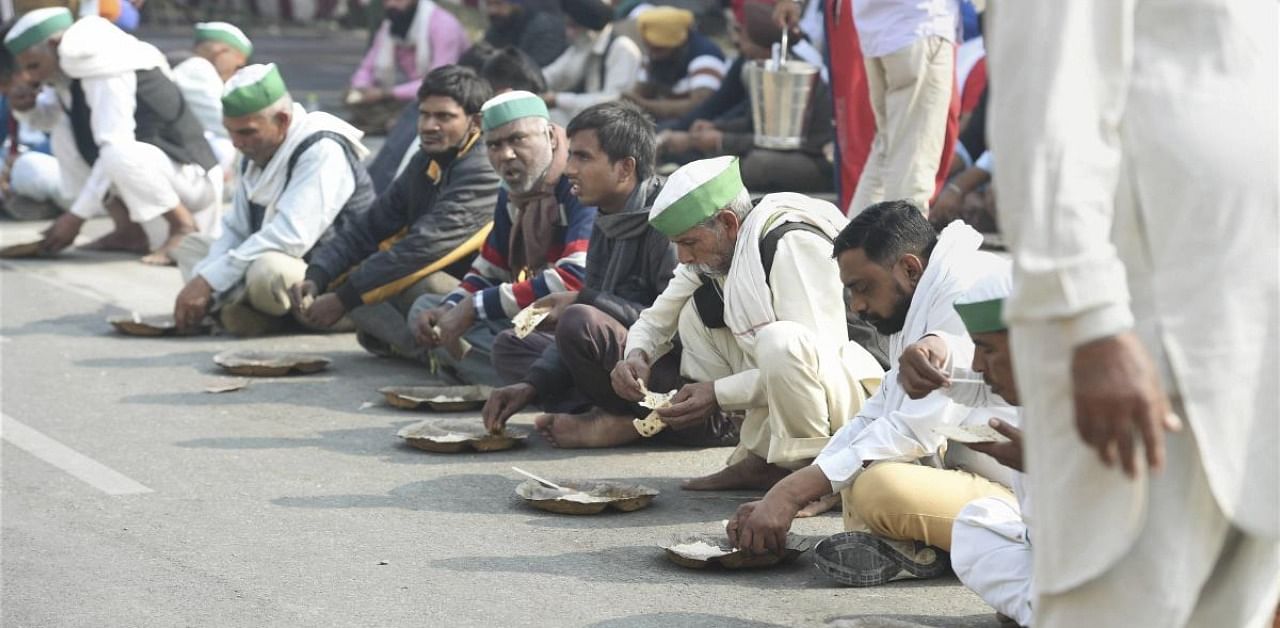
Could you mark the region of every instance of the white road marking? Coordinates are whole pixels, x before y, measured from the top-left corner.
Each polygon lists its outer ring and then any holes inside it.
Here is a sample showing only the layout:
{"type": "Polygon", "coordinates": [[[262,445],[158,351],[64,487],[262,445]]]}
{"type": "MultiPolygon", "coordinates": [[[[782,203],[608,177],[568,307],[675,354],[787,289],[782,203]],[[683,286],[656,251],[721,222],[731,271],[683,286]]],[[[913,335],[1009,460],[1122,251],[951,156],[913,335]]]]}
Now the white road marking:
{"type": "Polygon", "coordinates": [[[149,493],[153,490],[114,470],[70,448],[5,414],[0,414],[0,437],[21,449],[109,495],[123,495],[149,493]]]}

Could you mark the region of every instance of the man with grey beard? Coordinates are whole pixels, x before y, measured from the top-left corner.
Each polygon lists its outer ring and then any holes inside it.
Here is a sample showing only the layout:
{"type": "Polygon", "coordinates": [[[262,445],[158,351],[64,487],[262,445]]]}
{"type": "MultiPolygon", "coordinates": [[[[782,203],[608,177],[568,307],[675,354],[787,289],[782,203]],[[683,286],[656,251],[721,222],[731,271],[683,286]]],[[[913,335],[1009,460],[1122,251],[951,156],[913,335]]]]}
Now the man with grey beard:
{"type": "MultiPolygon", "coordinates": [[[[746,411],[738,446],[725,470],[683,483],[686,490],[766,490],[793,471],[809,464],[848,417],[855,416],[884,373],[869,351],[849,340],[838,268],[831,255],[831,242],[848,220],[832,204],[793,193],[770,194],[754,206],[741,179],[737,157],[722,157],[693,162],[674,172],[655,201],[648,222],[675,243],[680,265],[665,290],[629,330],[624,355],[611,374],[614,390],[621,398],[641,401],[655,362],[670,350],[677,332],[682,346],[681,375],[692,383],[679,388],[668,407],[656,411],[663,421],[675,430],[703,420],[716,411],[746,411]]],[[[830,506],[830,499],[813,503],[800,515],[815,514],[830,506]]]]}
{"type": "Polygon", "coordinates": [[[457,289],[445,296],[426,294],[413,303],[408,322],[418,344],[429,350],[450,375],[464,383],[502,385],[491,363],[493,341],[498,333],[511,327],[510,318],[534,302],[553,293],[577,292],[583,284],[587,249],[597,210],[579,203],[564,172],[569,147],[562,127],[552,124],[545,104],[539,96],[526,91],[510,91],[490,99],[481,109],[483,135],[490,163],[505,183],[497,199],[492,227],[479,255],[457,289]]]}

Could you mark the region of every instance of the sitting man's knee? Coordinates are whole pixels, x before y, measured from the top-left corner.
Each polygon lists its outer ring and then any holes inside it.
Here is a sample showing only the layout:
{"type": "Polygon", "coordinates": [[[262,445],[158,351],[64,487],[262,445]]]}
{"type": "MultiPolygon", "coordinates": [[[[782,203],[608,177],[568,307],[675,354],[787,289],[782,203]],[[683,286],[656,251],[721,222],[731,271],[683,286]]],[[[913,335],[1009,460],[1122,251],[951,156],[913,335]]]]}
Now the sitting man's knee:
{"type": "Polygon", "coordinates": [[[851,488],[850,497],[857,511],[874,533],[882,534],[887,530],[895,514],[903,512],[906,501],[912,497],[911,487],[902,481],[901,472],[906,467],[913,466],[902,463],[880,463],[863,470],[855,480],[851,488]]]}
{"type": "Polygon", "coordinates": [[[573,304],[566,308],[556,323],[556,335],[557,341],[564,339],[571,339],[581,335],[583,330],[600,311],[592,306],[583,304],[573,304]]]}
{"type": "Polygon", "coordinates": [[[269,253],[260,257],[251,263],[246,273],[246,295],[251,306],[258,311],[274,316],[283,316],[289,312],[291,303],[288,293],[288,288],[299,273],[292,267],[304,263],[299,260],[282,255],[269,253]]]}
{"type": "Polygon", "coordinates": [[[781,364],[780,360],[806,359],[814,354],[814,343],[811,332],[804,326],[792,321],[776,321],[761,328],[756,335],[756,349],[757,361],[763,369],[771,365],[781,364]]]}

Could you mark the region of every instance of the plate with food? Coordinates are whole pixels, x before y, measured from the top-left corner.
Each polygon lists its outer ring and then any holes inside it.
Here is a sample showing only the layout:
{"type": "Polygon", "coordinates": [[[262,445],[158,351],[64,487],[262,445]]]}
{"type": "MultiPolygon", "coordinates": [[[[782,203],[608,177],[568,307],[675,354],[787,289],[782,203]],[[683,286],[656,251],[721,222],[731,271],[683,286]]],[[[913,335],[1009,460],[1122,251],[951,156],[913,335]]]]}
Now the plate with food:
{"type": "Polygon", "coordinates": [[[481,409],[494,389],[488,386],[475,385],[473,386],[390,386],[379,389],[389,405],[402,409],[417,410],[426,408],[438,412],[458,412],[481,409]]]}
{"type": "Polygon", "coordinates": [[[208,333],[209,327],[205,325],[199,325],[193,329],[180,331],[171,315],[143,316],[134,311],[131,315],[109,318],[108,322],[115,330],[123,335],[145,337],[154,337],[184,335],[195,335],[208,333]]]}
{"type": "Polygon", "coordinates": [[[509,426],[497,434],[488,432],[478,419],[429,419],[406,426],[398,431],[397,435],[409,445],[418,449],[435,453],[458,453],[469,450],[480,452],[502,451],[512,448],[529,437],[527,431],[509,426]]]}
{"type": "Polygon", "coordinates": [[[607,509],[623,512],[631,512],[648,507],[658,494],[658,490],[641,485],[609,481],[593,481],[567,480],[556,482],[557,489],[535,479],[530,479],[516,486],[515,493],[532,506],[541,510],[560,514],[583,515],[599,514],[607,509]]]}
{"type": "Polygon", "coordinates": [[[668,559],[681,566],[694,569],[706,569],[712,567],[728,569],[753,569],[770,567],[791,562],[810,549],[812,544],[808,538],[788,533],[785,551],[780,554],[756,555],[744,549],[734,548],[725,534],[699,534],[674,538],[669,544],[662,547],[668,559]]]}
{"type": "Polygon", "coordinates": [[[296,374],[310,374],[327,369],[331,362],[327,357],[313,354],[263,351],[249,350],[251,351],[228,351],[217,354],[212,360],[226,372],[236,375],[259,377],[269,377],[296,374]]]}

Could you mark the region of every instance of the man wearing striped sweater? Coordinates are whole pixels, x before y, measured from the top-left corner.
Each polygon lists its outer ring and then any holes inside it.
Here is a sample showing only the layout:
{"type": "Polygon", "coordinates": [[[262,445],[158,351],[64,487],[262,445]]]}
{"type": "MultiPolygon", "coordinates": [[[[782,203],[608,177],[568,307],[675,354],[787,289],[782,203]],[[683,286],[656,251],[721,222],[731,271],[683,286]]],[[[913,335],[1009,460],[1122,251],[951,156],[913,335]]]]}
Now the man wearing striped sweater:
{"type": "Polygon", "coordinates": [[[504,181],[494,211],[494,226],[473,265],[458,288],[444,296],[425,294],[415,302],[409,316],[410,329],[419,345],[432,351],[438,363],[463,382],[495,385],[499,382],[491,362],[491,349],[495,335],[511,326],[510,318],[536,300],[553,293],[579,291],[584,279],[587,247],[597,208],[582,205],[571,192],[572,185],[563,174],[568,155],[564,129],[551,123],[543,99],[527,91],[512,91],[493,98],[482,107],[482,122],[489,161],[504,181]]]}

